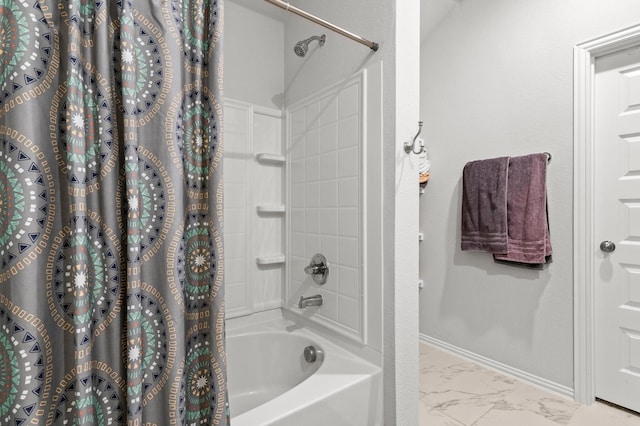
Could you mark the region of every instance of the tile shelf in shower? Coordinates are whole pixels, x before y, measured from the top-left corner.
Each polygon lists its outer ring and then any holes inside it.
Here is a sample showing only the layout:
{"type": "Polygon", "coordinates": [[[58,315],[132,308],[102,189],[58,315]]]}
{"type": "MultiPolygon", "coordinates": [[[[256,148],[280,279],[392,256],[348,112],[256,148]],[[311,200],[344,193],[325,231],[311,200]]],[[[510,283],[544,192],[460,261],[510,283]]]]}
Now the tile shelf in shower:
{"type": "Polygon", "coordinates": [[[260,256],[256,258],[256,263],[259,265],[273,265],[286,263],[285,262],[286,259],[284,254],[281,255],[279,253],[278,255],[274,255],[260,256]]]}
{"type": "Polygon", "coordinates": [[[271,214],[284,214],[285,212],[285,206],[283,205],[269,204],[267,205],[258,205],[256,208],[258,214],[266,214],[264,215],[271,214]]]}
{"type": "Polygon", "coordinates": [[[257,155],[256,153],[256,158],[259,162],[267,164],[282,165],[284,165],[286,160],[285,156],[276,154],[262,153],[258,153],[257,155]]]}

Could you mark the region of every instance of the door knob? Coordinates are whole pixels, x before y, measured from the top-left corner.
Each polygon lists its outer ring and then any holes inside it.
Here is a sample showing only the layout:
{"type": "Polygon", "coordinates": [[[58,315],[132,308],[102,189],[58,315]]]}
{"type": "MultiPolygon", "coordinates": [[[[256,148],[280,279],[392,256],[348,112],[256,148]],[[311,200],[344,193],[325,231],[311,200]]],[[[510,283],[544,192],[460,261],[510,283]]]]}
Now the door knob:
{"type": "Polygon", "coordinates": [[[604,252],[612,252],[614,251],[616,247],[614,243],[612,241],[604,240],[606,241],[602,241],[600,245],[600,249],[604,252]]]}

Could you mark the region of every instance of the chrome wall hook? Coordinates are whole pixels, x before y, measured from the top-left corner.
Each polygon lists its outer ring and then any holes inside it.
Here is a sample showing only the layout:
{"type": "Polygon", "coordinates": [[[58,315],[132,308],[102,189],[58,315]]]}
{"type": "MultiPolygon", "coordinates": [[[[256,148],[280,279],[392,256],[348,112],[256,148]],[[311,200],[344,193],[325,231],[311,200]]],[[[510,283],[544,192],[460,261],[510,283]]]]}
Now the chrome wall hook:
{"type": "Polygon", "coordinates": [[[418,140],[418,137],[422,131],[423,121],[418,121],[419,128],[417,133],[414,137],[412,141],[406,141],[404,144],[404,149],[407,154],[412,152],[415,154],[420,154],[425,151],[424,140],[418,140]],[[416,142],[418,141],[418,151],[416,151],[416,142]]]}

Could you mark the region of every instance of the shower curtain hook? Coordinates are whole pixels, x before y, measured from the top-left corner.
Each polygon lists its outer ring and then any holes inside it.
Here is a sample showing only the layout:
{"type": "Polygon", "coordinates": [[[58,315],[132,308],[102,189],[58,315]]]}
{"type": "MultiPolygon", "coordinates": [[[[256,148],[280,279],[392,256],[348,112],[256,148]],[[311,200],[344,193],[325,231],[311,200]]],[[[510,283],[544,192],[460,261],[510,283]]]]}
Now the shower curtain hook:
{"type": "Polygon", "coordinates": [[[419,128],[417,133],[414,137],[412,141],[406,141],[404,145],[404,149],[407,154],[411,153],[412,152],[415,154],[420,154],[425,151],[424,142],[425,141],[420,140],[418,146],[419,144],[419,151],[416,152],[415,149],[416,141],[422,130],[423,122],[424,121],[420,121],[418,122],[419,128]]]}

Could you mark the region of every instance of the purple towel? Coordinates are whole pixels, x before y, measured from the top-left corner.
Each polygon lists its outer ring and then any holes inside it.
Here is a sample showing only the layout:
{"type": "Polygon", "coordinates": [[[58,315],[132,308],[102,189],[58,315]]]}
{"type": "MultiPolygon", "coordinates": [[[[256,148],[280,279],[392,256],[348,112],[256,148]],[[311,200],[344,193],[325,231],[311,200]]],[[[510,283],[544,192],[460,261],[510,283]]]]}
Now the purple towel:
{"type": "Polygon", "coordinates": [[[511,157],[509,161],[508,174],[507,205],[508,245],[507,252],[502,254],[494,254],[494,259],[525,264],[544,264],[551,253],[551,248],[547,215],[546,192],[546,178],[547,156],[543,153],[516,157],[511,157]]]}
{"type": "Polygon", "coordinates": [[[461,250],[482,250],[494,253],[507,253],[508,246],[507,229],[507,188],[509,156],[492,159],[473,161],[466,164],[463,171],[463,187],[461,233],[461,250]]]}

